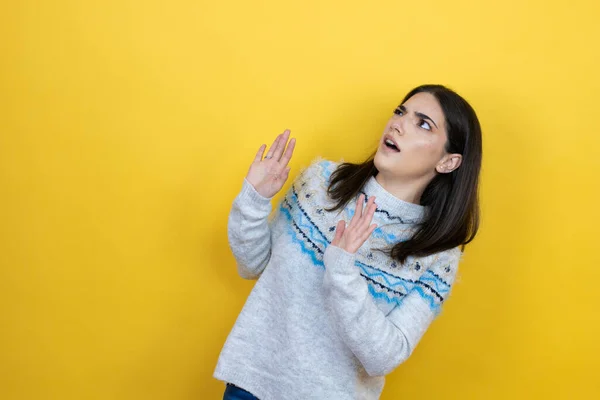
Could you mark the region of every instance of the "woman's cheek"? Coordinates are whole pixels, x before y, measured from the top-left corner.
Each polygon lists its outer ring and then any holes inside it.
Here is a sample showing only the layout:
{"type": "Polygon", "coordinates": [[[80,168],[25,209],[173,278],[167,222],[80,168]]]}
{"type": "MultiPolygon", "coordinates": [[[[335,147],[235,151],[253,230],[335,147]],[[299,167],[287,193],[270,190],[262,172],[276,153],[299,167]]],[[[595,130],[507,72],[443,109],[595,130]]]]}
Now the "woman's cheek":
{"type": "Polygon", "coordinates": [[[442,153],[442,147],[440,143],[433,138],[428,138],[423,141],[422,146],[423,150],[428,154],[432,156],[436,156],[442,153]]]}

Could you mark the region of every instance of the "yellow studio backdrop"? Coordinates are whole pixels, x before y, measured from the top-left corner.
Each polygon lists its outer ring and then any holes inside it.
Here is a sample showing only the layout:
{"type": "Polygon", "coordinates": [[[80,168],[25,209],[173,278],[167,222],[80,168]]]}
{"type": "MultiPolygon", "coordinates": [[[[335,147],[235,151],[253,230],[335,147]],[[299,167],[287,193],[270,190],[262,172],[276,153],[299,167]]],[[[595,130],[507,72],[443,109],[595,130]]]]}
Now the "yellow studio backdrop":
{"type": "Polygon", "coordinates": [[[227,214],[257,148],[288,127],[299,142],[291,165],[293,177],[316,156],[359,161],[375,146],[388,117],[406,92],[422,83],[443,83],[458,91],[476,108],[484,130],[484,160],[481,190],[482,228],[475,242],[468,247],[450,301],[409,360],[389,376],[382,399],[600,399],[600,280],[598,188],[600,134],[598,128],[600,8],[596,0],[475,2],[471,1],[237,1],[20,1],[3,3],[0,16],[0,398],[5,400],[38,399],[219,399],[224,386],[211,377],[218,353],[253,284],[238,277],[226,237],[227,214]]]}

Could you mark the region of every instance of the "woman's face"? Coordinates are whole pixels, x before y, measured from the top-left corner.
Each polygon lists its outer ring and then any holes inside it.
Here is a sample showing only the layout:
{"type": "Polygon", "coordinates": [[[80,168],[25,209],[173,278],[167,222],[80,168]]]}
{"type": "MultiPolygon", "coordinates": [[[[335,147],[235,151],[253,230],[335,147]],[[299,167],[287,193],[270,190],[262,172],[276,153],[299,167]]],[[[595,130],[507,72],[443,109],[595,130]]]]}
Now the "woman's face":
{"type": "Polygon", "coordinates": [[[375,165],[379,172],[389,179],[404,181],[420,180],[429,181],[436,175],[436,171],[440,173],[447,173],[457,168],[460,163],[460,155],[451,155],[446,152],[447,133],[444,114],[436,98],[430,93],[422,92],[414,95],[396,109],[386,126],[374,160],[375,165]]]}

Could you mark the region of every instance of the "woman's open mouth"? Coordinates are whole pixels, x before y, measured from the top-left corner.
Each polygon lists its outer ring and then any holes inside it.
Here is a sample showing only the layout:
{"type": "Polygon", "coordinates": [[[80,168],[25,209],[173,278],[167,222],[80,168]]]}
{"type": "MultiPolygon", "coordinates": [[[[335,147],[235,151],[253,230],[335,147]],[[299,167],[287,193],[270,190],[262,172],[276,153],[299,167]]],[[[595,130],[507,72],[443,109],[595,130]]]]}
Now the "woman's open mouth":
{"type": "Polygon", "coordinates": [[[396,144],[391,138],[385,137],[382,144],[384,149],[394,152],[400,152],[400,150],[396,144]]]}

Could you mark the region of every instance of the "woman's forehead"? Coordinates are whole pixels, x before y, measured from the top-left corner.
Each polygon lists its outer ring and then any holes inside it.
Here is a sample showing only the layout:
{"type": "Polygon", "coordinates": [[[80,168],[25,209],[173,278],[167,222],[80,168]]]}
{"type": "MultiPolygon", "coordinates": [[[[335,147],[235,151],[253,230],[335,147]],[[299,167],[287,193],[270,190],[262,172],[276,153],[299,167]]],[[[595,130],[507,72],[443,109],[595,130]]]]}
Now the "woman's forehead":
{"type": "Polygon", "coordinates": [[[436,115],[440,116],[444,115],[442,109],[434,95],[426,92],[421,92],[414,95],[407,100],[404,104],[407,109],[411,112],[420,112],[427,113],[427,111],[431,113],[436,113],[436,115]]]}

